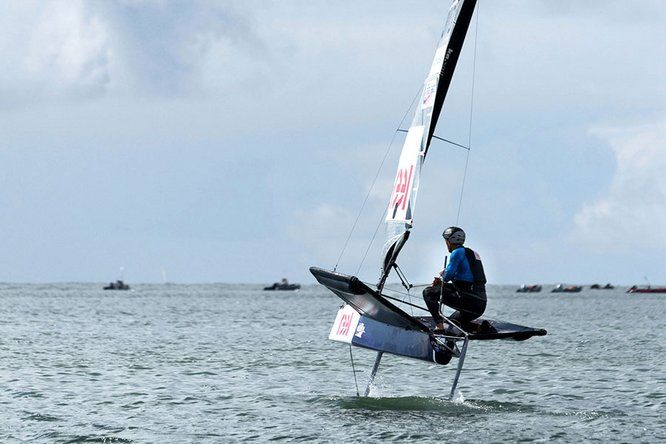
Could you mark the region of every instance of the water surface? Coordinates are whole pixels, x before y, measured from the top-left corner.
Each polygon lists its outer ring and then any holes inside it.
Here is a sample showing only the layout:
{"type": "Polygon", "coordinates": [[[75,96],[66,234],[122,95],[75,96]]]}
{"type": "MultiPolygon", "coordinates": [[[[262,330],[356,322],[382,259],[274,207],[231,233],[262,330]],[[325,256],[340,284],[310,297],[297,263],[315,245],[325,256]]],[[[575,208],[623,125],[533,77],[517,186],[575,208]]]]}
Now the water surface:
{"type": "MultiPolygon", "coordinates": [[[[490,287],[487,316],[547,329],[550,335],[522,342],[496,341],[471,344],[459,386],[461,394],[455,403],[447,399],[455,369],[386,355],[370,398],[357,398],[348,346],[326,340],[340,301],[333,294],[315,285],[294,293],[264,292],[256,285],[136,285],[131,293],[102,291],[99,284],[0,285],[0,442],[155,442],[338,441],[363,442],[429,440],[465,442],[595,441],[666,442],[666,371],[664,320],[666,295],[626,295],[621,291],[587,290],[578,294],[515,294],[515,287],[490,287]]],[[[374,359],[374,352],[354,348],[354,360],[361,392],[374,359]]]]}

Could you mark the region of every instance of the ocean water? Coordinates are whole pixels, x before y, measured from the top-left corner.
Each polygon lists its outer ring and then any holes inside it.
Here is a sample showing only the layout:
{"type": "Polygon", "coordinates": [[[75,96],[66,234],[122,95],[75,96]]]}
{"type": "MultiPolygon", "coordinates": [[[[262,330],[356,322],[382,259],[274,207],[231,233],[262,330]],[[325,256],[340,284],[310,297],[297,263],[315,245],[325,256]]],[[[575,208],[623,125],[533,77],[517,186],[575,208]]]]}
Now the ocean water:
{"type": "MultiPolygon", "coordinates": [[[[455,402],[447,399],[455,369],[385,355],[370,398],[357,398],[348,346],[326,340],[340,300],[321,286],[308,286],[296,293],[264,292],[256,285],[136,285],[131,292],[104,292],[100,284],[0,285],[0,443],[15,442],[263,442],[267,441],[364,442],[395,441],[500,442],[666,442],[666,322],[666,295],[626,295],[621,289],[613,291],[587,290],[578,294],[515,294],[515,287],[490,287],[486,316],[548,329],[549,335],[522,342],[498,341],[471,343],[455,402]]],[[[374,352],[354,348],[354,360],[361,392],[374,359],[374,352]]]]}

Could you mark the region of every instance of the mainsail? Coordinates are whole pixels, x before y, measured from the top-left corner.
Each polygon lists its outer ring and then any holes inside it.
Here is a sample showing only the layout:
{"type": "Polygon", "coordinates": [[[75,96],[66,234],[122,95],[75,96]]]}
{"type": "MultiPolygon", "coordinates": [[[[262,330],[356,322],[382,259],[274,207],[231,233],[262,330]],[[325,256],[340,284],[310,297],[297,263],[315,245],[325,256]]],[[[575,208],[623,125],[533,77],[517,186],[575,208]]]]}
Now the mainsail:
{"type": "Polygon", "coordinates": [[[450,8],[446,24],[437,48],[431,68],[424,82],[420,100],[417,105],[413,121],[408,131],[402,150],[386,217],[386,227],[387,235],[384,249],[383,273],[378,286],[382,287],[400,251],[406,242],[412,227],[414,209],[420,174],[453,75],[476,4],[476,0],[454,0],[450,8]]]}

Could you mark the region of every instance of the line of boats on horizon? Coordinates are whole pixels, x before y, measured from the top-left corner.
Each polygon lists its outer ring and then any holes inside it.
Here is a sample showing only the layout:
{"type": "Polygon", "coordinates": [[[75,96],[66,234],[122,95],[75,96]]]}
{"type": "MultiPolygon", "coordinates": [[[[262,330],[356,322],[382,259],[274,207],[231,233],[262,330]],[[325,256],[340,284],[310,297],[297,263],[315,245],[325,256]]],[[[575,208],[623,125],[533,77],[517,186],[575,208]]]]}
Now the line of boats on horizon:
{"type": "MultiPolygon", "coordinates": [[[[297,291],[301,289],[301,284],[295,283],[290,283],[285,277],[279,282],[275,282],[269,286],[263,287],[263,291],[297,291]]],[[[625,290],[626,293],[666,293],[666,287],[653,287],[649,285],[642,287],[634,285],[625,290]]],[[[581,285],[573,285],[557,284],[549,291],[552,293],[580,293],[585,287],[581,285]]],[[[529,285],[523,284],[515,291],[518,293],[539,293],[543,290],[543,285],[535,284],[529,285]]],[[[130,286],[120,279],[103,287],[104,290],[131,290],[130,286]]],[[[604,285],[596,284],[589,285],[589,289],[594,290],[613,290],[617,287],[609,283],[604,285]]]]}
{"type": "MultiPolygon", "coordinates": [[[[295,284],[289,283],[287,279],[283,278],[280,282],[276,282],[269,286],[263,288],[264,291],[296,291],[301,288],[301,284],[295,284]]],[[[130,286],[120,279],[110,283],[102,288],[104,290],[130,290],[130,286]]]]}
{"type": "MultiPolygon", "coordinates": [[[[626,289],[626,293],[666,293],[666,287],[652,287],[648,284],[647,287],[641,287],[634,285],[626,289]]],[[[549,292],[554,293],[577,293],[582,291],[584,287],[579,285],[570,285],[558,284],[549,292]]],[[[518,293],[537,293],[542,291],[542,285],[535,284],[531,285],[522,284],[516,291],[518,293]]],[[[612,290],[616,287],[609,283],[605,284],[607,285],[593,284],[588,287],[593,290],[612,290]]]]}

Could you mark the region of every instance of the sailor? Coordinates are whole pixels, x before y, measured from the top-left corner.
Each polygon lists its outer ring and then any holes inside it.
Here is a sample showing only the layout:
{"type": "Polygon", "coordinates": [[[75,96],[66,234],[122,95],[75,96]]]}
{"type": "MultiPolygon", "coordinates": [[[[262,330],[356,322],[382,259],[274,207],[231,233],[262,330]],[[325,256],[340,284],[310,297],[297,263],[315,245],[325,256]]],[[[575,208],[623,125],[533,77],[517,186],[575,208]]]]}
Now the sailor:
{"type": "Polygon", "coordinates": [[[444,330],[444,319],[440,310],[440,302],[456,310],[449,318],[459,324],[463,324],[479,317],[484,313],[486,306],[486,293],[485,289],[486,279],[482,263],[478,254],[469,248],[463,246],[466,237],[465,233],[461,228],[453,226],[445,229],[443,234],[450,257],[448,264],[438,277],[434,278],[433,283],[423,291],[423,297],[436,325],[434,330],[444,330]]]}

